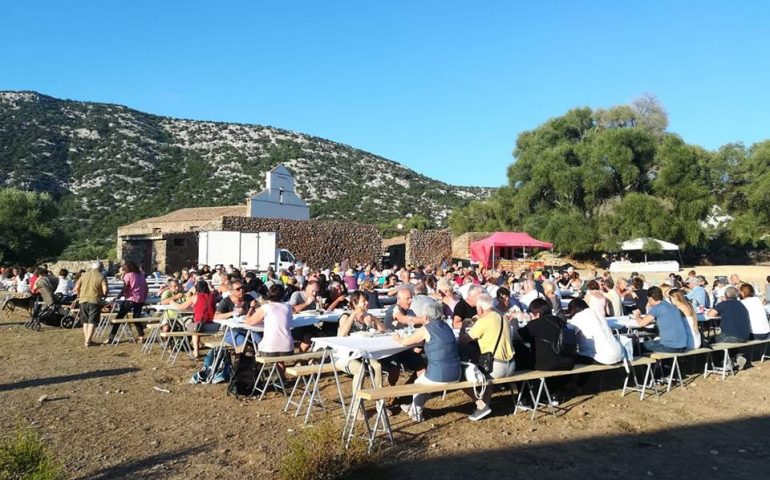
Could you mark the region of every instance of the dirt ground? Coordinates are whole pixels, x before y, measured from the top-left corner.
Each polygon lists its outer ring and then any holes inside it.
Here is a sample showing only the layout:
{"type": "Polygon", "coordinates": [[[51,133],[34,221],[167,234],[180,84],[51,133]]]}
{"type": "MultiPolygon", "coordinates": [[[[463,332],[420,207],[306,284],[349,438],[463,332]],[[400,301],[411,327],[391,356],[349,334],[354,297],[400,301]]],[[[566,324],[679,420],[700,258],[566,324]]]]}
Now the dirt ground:
{"type": "MultiPolygon", "coordinates": [[[[0,436],[10,436],[17,425],[28,425],[37,430],[73,478],[105,479],[120,478],[239,478],[256,475],[275,478],[289,439],[304,429],[301,419],[282,413],[284,398],[270,392],[263,402],[237,400],[226,395],[224,385],[187,385],[196,365],[181,356],[173,368],[160,361],[158,352],[143,356],[137,344],[83,348],[81,332],[44,327],[39,333],[23,329],[23,313],[0,316],[0,360],[4,369],[0,381],[0,436]],[[171,392],[157,392],[155,386],[171,392]]],[[[601,391],[572,398],[558,416],[542,416],[532,422],[527,414],[514,415],[510,393],[500,391],[493,400],[493,416],[475,424],[466,419],[472,409],[467,397],[459,392],[429,400],[424,424],[414,424],[402,414],[392,416],[396,446],[385,449],[382,459],[366,473],[370,478],[476,478],[492,474],[506,478],[577,478],[691,478],[699,474],[719,478],[765,478],[770,454],[770,363],[755,362],[752,367],[726,380],[691,375],[687,386],[640,402],[638,393],[621,398],[622,370],[601,377],[601,391]]],[[[315,413],[312,422],[328,417],[341,424],[339,409],[331,404],[328,413],[315,413]]],[[[697,372],[703,364],[684,361],[685,372],[697,372]]],[[[333,387],[327,383],[323,395],[331,400],[333,387]]],[[[598,391],[598,377],[592,379],[589,390],[598,391]]]]}

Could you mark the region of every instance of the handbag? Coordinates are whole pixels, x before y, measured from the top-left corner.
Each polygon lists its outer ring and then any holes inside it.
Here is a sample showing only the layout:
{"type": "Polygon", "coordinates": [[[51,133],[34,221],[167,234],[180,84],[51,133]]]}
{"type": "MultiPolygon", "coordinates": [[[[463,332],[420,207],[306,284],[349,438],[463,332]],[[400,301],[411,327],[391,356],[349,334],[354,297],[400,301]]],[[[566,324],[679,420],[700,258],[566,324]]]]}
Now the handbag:
{"type": "Polygon", "coordinates": [[[490,377],[493,370],[494,364],[494,354],[497,350],[502,334],[504,328],[503,321],[504,321],[501,317],[500,331],[496,342],[492,352],[482,353],[479,357],[477,364],[482,373],[490,377]]]}

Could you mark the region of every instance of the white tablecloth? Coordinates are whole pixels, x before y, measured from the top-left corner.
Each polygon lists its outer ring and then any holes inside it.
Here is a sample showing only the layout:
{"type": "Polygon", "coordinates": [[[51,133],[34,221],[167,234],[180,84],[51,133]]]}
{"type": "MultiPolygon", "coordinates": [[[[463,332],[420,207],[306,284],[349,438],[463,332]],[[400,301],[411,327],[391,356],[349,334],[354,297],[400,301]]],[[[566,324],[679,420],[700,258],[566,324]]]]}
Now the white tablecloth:
{"type": "Polygon", "coordinates": [[[370,337],[320,337],[313,339],[314,350],[319,350],[327,348],[333,349],[336,357],[341,359],[348,358],[364,358],[377,360],[390,356],[410,348],[401,344],[395,340],[391,334],[385,335],[378,335],[370,337]]]}
{"type": "Polygon", "coordinates": [[[639,329],[644,327],[640,327],[636,320],[628,316],[618,316],[614,317],[606,317],[606,321],[611,329],[619,329],[623,328],[632,329],[639,329]]]}

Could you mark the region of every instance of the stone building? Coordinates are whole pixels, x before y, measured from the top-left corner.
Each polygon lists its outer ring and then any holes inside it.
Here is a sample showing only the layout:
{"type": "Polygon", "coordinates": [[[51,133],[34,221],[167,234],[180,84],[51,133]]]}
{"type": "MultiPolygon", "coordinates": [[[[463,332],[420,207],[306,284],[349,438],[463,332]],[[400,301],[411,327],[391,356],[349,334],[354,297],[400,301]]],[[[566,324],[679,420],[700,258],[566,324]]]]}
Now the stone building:
{"type": "Polygon", "coordinates": [[[390,265],[440,265],[443,261],[452,262],[452,237],[449,230],[422,230],[412,229],[404,235],[385,240],[382,242],[383,252],[387,255],[390,265]]]}
{"type": "Polygon", "coordinates": [[[206,231],[277,232],[278,247],[288,249],[300,260],[314,267],[327,267],[348,257],[352,263],[379,262],[382,248],[382,239],[376,226],[347,222],[309,220],[309,208],[296,194],[294,188],[294,178],[282,164],[267,173],[267,187],[261,192],[247,199],[244,205],[213,207],[185,208],[160,216],[141,220],[119,228],[117,234],[117,255],[119,259],[136,261],[144,271],[159,271],[167,274],[195,264],[198,259],[198,232],[206,231]]]}

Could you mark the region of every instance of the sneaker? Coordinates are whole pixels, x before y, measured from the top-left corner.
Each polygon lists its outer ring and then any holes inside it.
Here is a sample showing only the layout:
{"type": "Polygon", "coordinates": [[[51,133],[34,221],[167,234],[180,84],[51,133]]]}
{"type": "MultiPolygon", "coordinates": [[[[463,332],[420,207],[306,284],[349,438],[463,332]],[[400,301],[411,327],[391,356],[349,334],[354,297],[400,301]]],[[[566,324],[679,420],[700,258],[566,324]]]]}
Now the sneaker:
{"type": "Polygon", "coordinates": [[[747,360],[744,355],[740,354],[737,354],[735,360],[735,364],[738,371],[740,371],[744,369],[747,363],[747,360]]]}
{"type": "Polygon", "coordinates": [[[419,423],[423,421],[422,414],[418,413],[413,409],[411,404],[401,404],[400,407],[401,411],[407,414],[410,418],[410,419],[416,423],[419,423]]]}
{"type": "Polygon", "coordinates": [[[468,418],[472,421],[477,421],[482,419],[491,414],[491,408],[488,406],[484,407],[486,408],[480,409],[476,409],[468,418]]]}

